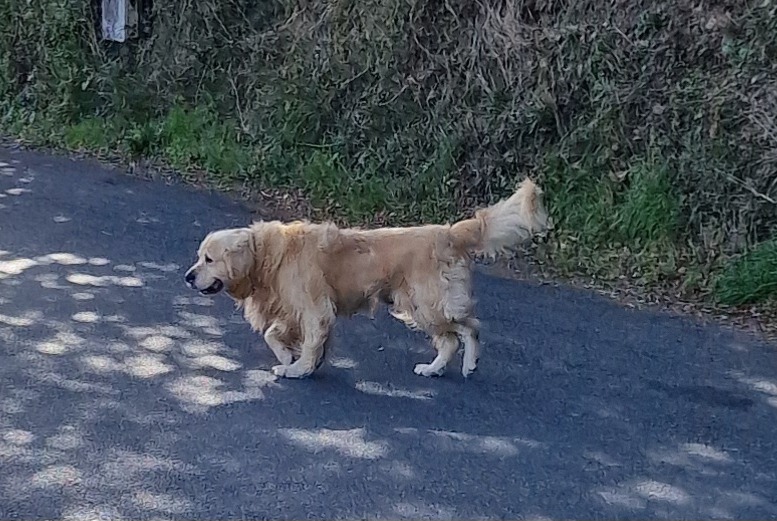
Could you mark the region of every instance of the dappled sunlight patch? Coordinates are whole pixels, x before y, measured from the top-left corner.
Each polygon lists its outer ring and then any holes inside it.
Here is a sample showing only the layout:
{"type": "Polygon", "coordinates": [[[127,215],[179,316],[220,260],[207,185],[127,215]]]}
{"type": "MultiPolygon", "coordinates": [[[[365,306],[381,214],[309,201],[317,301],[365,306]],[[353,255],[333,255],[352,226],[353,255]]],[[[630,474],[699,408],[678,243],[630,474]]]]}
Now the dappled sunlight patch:
{"type": "Polygon", "coordinates": [[[135,266],[125,264],[121,264],[120,265],[116,265],[113,269],[117,271],[128,272],[135,272],[136,270],[135,266]]]}
{"type": "Polygon", "coordinates": [[[361,392],[367,394],[397,398],[406,398],[425,401],[433,399],[435,394],[433,390],[424,389],[418,390],[409,390],[390,388],[377,382],[369,381],[359,381],[355,384],[355,388],[361,392]]]}
{"type": "Polygon", "coordinates": [[[692,496],[682,488],[677,486],[651,479],[643,479],[600,490],[595,493],[608,504],[633,509],[645,509],[649,501],[666,503],[673,506],[689,506],[692,502],[692,496]]]}
{"type": "Polygon", "coordinates": [[[48,265],[54,263],[67,266],[74,265],[83,265],[87,263],[87,259],[86,258],[70,253],[58,252],[40,256],[35,258],[35,261],[42,265],[48,265]]]}
{"type": "Polygon", "coordinates": [[[243,366],[240,363],[223,356],[215,355],[206,355],[191,359],[192,364],[199,368],[212,368],[220,371],[231,372],[238,370],[243,366]]]}
{"type": "Polygon", "coordinates": [[[258,370],[248,370],[243,373],[243,385],[247,388],[274,386],[278,386],[277,381],[277,377],[269,371],[256,369],[258,370]]]}
{"type": "Polygon", "coordinates": [[[181,339],[186,339],[192,336],[190,332],[185,329],[178,326],[157,326],[153,327],[143,326],[122,326],[122,329],[125,335],[138,340],[142,339],[146,337],[159,336],[181,339]]]}
{"type": "Polygon", "coordinates": [[[280,429],[279,432],[290,441],[314,453],[326,450],[334,450],[344,456],[362,459],[378,459],[386,456],[389,448],[387,443],[382,441],[369,441],[365,440],[366,429],[362,428],[340,430],[322,429],[280,429]]]}
{"type": "Polygon", "coordinates": [[[665,483],[653,480],[643,480],[632,486],[635,493],[647,499],[663,501],[679,505],[687,505],[691,500],[691,496],[682,489],[682,488],[665,483]]]}
{"type": "Polygon", "coordinates": [[[219,379],[202,375],[186,375],[165,384],[166,389],[176,398],[184,411],[192,413],[205,413],[211,408],[235,402],[259,400],[264,399],[264,393],[262,389],[275,381],[275,377],[263,379],[253,378],[244,382],[244,391],[227,390],[225,382],[219,379]]]}
{"type": "Polygon", "coordinates": [[[84,312],[79,312],[72,315],[71,318],[73,321],[83,323],[96,323],[100,321],[100,317],[97,313],[90,311],[82,311],[84,312]]]}
{"type": "Polygon", "coordinates": [[[75,273],[67,275],[66,280],[69,282],[76,285],[88,286],[105,287],[112,285],[124,287],[144,287],[143,281],[140,278],[127,276],[123,277],[111,276],[97,276],[81,273],[75,273]]]}
{"type": "Polygon", "coordinates": [[[7,443],[20,446],[30,444],[34,440],[35,436],[32,432],[20,429],[10,429],[2,432],[2,440],[7,443]]]}
{"type": "Polygon", "coordinates": [[[83,301],[92,300],[96,297],[93,293],[87,292],[78,292],[71,294],[71,296],[74,300],[83,301]]]}
{"type": "Polygon", "coordinates": [[[697,443],[687,443],[682,446],[683,450],[690,455],[698,457],[708,461],[723,463],[732,463],[733,461],[731,457],[726,453],[709,445],[697,443]]]}
{"type": "Polygon", "coordinates": [[[174,272],[180,269],[180,266],[174,263],[161,264],[154,262],[143,261],[138,264],[145,268],[158,270],[167,273],[174,272]]]}
{"type": "Polygon", "coordinates": [[[32,190],[24,188],[18,187],[16,188],[12,188],[5,190],[5,193],[12,196],[19,196],[28,193],[32,193],[32,190]]]}
{"type": "Polygon", "coordinates": [[[0,274],[11,275],[19,275],[29,269],[38,265],[37,261],[27,258],[19,258],[12,260],[0,261],[0,274]]]}
{"type": "Polygon", "coordinates": [[[193,505],[190,501],[169,494],[146,491],[138,491],[133,494],[131,499],[135,506],[144,510],[162,512],[173,514],[181,514],[191,509],[193,505]]]}
{"type": "Polygon", "coordinates": [[[40,283],[41,287],[48,289],[55,289],[59,290],[68,289],[69,287],[59,283],[60,276],[55,273],[44,273],[46,274],[41,274],[34,277],[33,280],[40,283]]]}
{"type": "Polygon", "coordinates": [[[750,377],[739,371],[730,371],[730,374],[738,381],[755,391],[777,397],[777,381],[776,381],[761,377],[750,377]]]}
{"type": "Polygon", "coordinates": [[[43,314],[38,311],[30,311],[18,316],[12,316],[0,314],[0,324],[2,324],[14,327],[28,327],[32,326],[38,322],[43,318],[43,314]]]}
{"type": "Polygon", "coordinates": [[[83,338],[69,330],[62,330],[55,333],[54,337],[35,343],[35,350],[40,353],[50,355],[61,355],[78,348],[82,347],[85,342],[83,338]]]}
{"type": "Polygon", "coordinates": [[[88,264],[94,266],[104,266],[110,264],[110,260],[102,257],[92,257],[88,259],[88,264]]]}
{"type": "Polygon", "coordinates": [[[489,436],[447,431],[432,430],[428,433],[433,436],[433,444],[436,449],[458,452],[467,452],[485,454],[489,454],[500,457],[517,456],[522,448],[537,449],[543,446],[540,442],[514,437],[503,437],[489,436]]]}
{"type": "Polygon", "coordinates": [[[185,355],[191,357],[200,357],[219,353],[224,346],[219,343],[201,340],[191,340],[184,343],[181,348],[181,352],[185,355]]]}
{"type": "Polygon", "coordinates": [[[162,375],[173,371],[173,366],[165,363],[163,357],[157,355],[147,354],[129,357],[124,360],[124,370],[129,374],[136,377],[145,379],[162,375]]]}
{"type": "Polygon", "coordinates": [[[111,357],[103,355],[87,355],[82,357],[81,358],[81,362],[88,370],[99,373],[103,373],[103,374],[121,370],[121,364],[111,357]]]}
{"type": "Polygon", "coordinates": [[[26,445],[20,445],[12,443],[0,442],[0,465],[19,464],[23,464],[31,462],[34,456],[34,452],[26,445]]]}
{"type": "Polygon", "coordinates": [[[49,355],[62,355],[68,352],[68,347],[63,343],[48,341],[39,343],[36,347],[36,350],[41,353],[49,355]]]}
{"type": "Polygon", "coordinates": [[[214,336],[223,336],[223,330],[221,329],[219,320],[209,315],[199,314],[183,311],[179,311],[178,315],[184,322],[186,326],[199,329],[204,333],[214,336]]]}
{"type": "Polygon", "coordinates": [[[30,485],[35,488],[66,487],[80,484],[82,480],[82,472],[73,466],[69,465],[52,465],[32,475],[30,479],[30,485]]]}
{"type": "Polygon", "coordinates": [[[175,340],[165,335],[158,335],[154,334],[143,339],[137,344],[142,348],[151,351],[160,353],[169,351],[175,344],[175,340]]]}
{"type": "Polygon", "coordinates": [[[672,449],[662,447],[655,449],[647,450],[646,455],[647,459],[657,464],[667,465],[671,465],[693,471],[700,475],[709,476],[717,476],[721,475],[723,471],[711,464],[731,463],[732,461],[728,455],[718,450],[708,446],[699,444],[684,444],[672,449]]]}
{"type": "Polygon", "coordinates": [[[329,362],[330,366],[341,369],[354,369],[358,366],[358,362],[350,358],[344,357],[333,357],[329,362]]]}
{"type": "Polygon", "coordinates": [[[130,345],[124,342],[118,341],[111,341],[105,344],[105,350],[111,353],[117,354],[122,353],[126,353],[134,350],[130,345]]]}

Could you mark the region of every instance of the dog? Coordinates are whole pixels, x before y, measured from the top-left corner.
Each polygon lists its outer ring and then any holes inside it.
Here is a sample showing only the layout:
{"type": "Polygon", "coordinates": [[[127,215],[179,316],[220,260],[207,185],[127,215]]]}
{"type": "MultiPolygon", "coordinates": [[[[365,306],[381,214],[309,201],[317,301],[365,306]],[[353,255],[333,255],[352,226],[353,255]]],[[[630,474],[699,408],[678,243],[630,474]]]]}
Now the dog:
{"type": "Polygon", "coordinates": [[[246,227],[218,230],[209,233],[199,245],[196,262],[184,273],[185,284],[207,296],[226,290],[255,332],[260,332],[280,364],[271,368],[275,376],[289,378],[305,378],[318,369],[324,358],[331,330],[337,318],[364,312],[373,313],[382,304],[389,306],[391,314],[412,329],[421,330],[430,336],[436,355],[431,363],[415,365],[414,372],[422,376],[441,376],[457,352],[460,339],[463,345],[462,374],[466,379],[476,370],[480,355],[479,333],[480,323],[473,313],[472,274],[474,259],[480,257],[493,258],[550,229],[552,224],[543,200],[543,190],[527,177],[510,197],[475,212],[473,217],[450,224],[426,224],[418,226],[369,229],[341,228],[332,223],[257,221],[246,227]]]}

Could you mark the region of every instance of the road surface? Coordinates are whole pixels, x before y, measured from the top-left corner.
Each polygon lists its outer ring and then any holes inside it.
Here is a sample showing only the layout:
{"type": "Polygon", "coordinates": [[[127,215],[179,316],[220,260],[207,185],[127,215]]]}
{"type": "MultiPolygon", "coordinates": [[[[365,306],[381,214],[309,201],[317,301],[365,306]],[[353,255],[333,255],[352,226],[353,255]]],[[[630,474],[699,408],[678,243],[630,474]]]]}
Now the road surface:
{"type": "Polygon", "coordinates": [[[203,235],[211,229],[248,223],[251,212],[221,195],[129,177],[92,163],[0,147],[0,519],[117,519],[346,518],[350,519],[771,518],[777,517],[777,353],[772,345],[685,319],[625,309],[593,294],[477,275],[476,286],[484,352],[476,376],[464,382],[456,364],[443,379],[427,379],[413,374],[414,364],[434,357],[427,340],[383,313],[374,321],[362,316],[339,322],[328,361],[312,379],[274,381],[267,371],[276,361],[223,295],[205,299],[184,286],[183,276],[203,235]]]}

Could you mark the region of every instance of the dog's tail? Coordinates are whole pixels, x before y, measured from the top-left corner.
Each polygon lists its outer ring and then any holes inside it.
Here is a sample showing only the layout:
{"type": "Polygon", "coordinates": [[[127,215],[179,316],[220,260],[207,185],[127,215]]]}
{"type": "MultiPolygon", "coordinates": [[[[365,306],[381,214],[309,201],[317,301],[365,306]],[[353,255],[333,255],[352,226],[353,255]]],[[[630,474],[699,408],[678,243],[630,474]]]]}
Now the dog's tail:
{"type": "Polygon", "coordinates": [[[548,230],[552,225],[542,199],[543,190],[528,178],[521,182],[513,195],[489,207],[478,210],[473,218],[457,222],[450,228],[454,246],[478,255],[492,258],[513,248],[534,235],[548,230]]]}

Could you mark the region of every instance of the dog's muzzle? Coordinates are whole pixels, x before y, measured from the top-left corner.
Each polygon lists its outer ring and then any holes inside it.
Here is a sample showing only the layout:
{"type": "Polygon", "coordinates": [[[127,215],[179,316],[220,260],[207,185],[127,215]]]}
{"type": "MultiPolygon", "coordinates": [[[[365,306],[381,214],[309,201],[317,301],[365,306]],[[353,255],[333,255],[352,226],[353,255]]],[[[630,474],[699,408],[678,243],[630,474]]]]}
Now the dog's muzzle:
{"type": "Polygon", "coordinates": [[[210,295],[215,294],[219,292],[223,289],[224,285],[222,281],[218,279],[215,279],[214,283],[208,287],[199,291],[205,295],[210,295]]]}
{"type": "Polygon", "coordinates": [[[196,274],[193,269],[186,273],[184,278],[187,285],[192,289],[196,290],[205,295],[210,295],[215,294],[219,292],[223,289],[224,285],[222,281],[216,278],[213,283],[208,287],[203,289],[199,289],[196,285],[196,274]]]}

